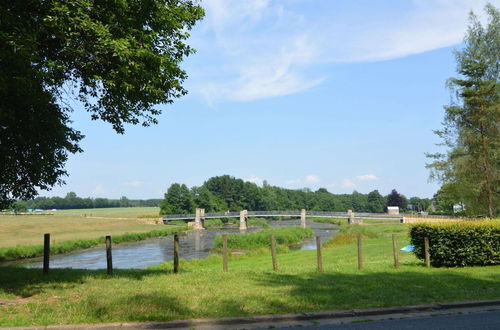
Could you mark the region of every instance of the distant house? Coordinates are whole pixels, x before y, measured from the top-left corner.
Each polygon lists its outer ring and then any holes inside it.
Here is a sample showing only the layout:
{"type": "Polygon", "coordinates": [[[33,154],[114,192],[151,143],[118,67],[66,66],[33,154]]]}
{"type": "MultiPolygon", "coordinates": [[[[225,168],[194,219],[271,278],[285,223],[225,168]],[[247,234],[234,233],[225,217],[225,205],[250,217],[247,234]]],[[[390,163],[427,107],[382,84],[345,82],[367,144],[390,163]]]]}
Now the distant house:
{"type": "Polygon", "coordinates": [[[387,213],[390,214],[395,214],[395,215],[399,214],[399,207],[397,206],[388,206],[387,209],[387,213]]]}

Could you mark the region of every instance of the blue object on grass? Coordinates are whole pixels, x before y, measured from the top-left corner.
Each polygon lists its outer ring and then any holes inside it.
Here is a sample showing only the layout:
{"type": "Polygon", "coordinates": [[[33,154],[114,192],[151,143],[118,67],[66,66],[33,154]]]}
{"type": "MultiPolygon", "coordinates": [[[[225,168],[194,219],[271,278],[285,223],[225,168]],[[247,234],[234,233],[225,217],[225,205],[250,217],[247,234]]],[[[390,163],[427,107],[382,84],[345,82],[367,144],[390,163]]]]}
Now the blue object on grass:
{"type": "Polygon", "coordinates": [[[408,245],[400,249],[401,251],[410,252],[414,251],[414,247],[415,249],[414,245],[408,245]]]}

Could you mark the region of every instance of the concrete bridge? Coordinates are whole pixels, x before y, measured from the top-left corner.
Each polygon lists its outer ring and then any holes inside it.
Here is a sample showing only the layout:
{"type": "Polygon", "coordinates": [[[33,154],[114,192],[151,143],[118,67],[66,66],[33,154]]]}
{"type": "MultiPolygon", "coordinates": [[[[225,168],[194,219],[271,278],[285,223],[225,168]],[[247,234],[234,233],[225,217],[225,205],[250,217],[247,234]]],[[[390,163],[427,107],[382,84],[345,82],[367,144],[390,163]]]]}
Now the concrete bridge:
{"type": "Polygon", "coordinates": [[[404,221],[404,217],[400,215],[396,215],[381,213],[355,213],[350,210],[346,212],[310,211],[306,212],[304,208],[299,211],[252,211],[244,210],[237,212],[227,212],[205,213],[205,209],[197,208],[195,214],[171,214],[163,217],[163,223],[166,224],[172,220],[190,221],[194,220],[194,229],[205,229],[203,224],[205,219],[240,218],[240,230],[247,230],[247,225],[248,217],[300,217],[302,227],[306,227],[306,217],[313,218],[313,217],[322,218],[347,218],[349,223],[354,224],[363,222],[361,219],[390,219],[404,221]]]}

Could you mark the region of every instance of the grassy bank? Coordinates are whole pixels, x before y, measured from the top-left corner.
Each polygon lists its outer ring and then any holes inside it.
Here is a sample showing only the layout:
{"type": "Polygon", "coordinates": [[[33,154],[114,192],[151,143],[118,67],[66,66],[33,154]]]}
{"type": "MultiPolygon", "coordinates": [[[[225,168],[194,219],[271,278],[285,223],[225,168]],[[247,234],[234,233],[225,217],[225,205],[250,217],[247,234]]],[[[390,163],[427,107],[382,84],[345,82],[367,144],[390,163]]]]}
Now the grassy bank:
{"type": "Polygon", "coordinates": [[[408,244],[407,225],[402,224],[343,226],[340,236],[363,232],[364,271],[357,270],[357,244],[346,240],[330,243],[323,250],[324,273],[316,273],[316,251],[299,251],[278,254],[279,272],[273,272],[269,248],[263,248],[249,254],[229,257],[229,273],[223,273],[221,256],[214,255],[202,260],[182,261],[180,274],[171,274],[171,265],[142,270],[115,270],[114,276],[108,277],[103,270],[94,271],[86,270],[54,269],[44,278],[40,270],[9,267],[0,268],[0,326],[11,326],[109,322],[164,321],[189,318],[247,316],[278,313],[299,313],[317,311],[422,304],[470,300],[498,299],[500,295],[500,266],[452,268],[428,268],[411,253],[400,252],[401,269],[397,270],[393,268],[391,233],[397,233],[399,247],[408,244]]]}
{"type": "Polygon", "coordinates": [[[12,247],[18,245],[37,245],[43,243],[43,233],[50,233],[54,239],[58,242],[81,239],[95,239],[102,236],[109,235],[118,235],[130,232],[147,232],[157,228],[136,221],[138,216],[156,208],[141,208],[117,208],[95,209],[69,210],[57,211],[55,215],[39,216],[0,216],[0,247],[12,247]],[[88,212],[99,212],[92,215],[88,212]]]}
{"type": "MultiPolygon", "coordinates": [[[[244,234],[228,234],[227,237],[229,249],[234,249],[253,250],[270,246],[270,234],[274,235],[278,245],[282,245],[295,244],[299,243],[304,239],[313,235],[313,231],[309,228],[291,227],[281,227],[276,228],[272,228],[259,230],[255,232],[244,234]]],[[[214,248],[222,248],[222,235],[217,235],[214,241],[214,248]]]]}
{"type": "MultiPolygon", "coordinates": [[[[5,261],[36,257],[43,255],[43,245],[18,245],[14,247],[4,247],[0,248],[0,261],[5,261]]],[[[164,228],[145,232],[120,234],[112,236],[113,243],[120,244],[118,243],[138,241],[150,238],[161,237],[169,235],[173,233],[188,229],[187,226],[175,226],[177,227],[164,228]]],[[[89,248],[100,244],[104,244],[105,240],[104,236],[93,239],[78,239],[59,242],[51,243],[50,250],[51,254],[59,254],[89,248]]]]}

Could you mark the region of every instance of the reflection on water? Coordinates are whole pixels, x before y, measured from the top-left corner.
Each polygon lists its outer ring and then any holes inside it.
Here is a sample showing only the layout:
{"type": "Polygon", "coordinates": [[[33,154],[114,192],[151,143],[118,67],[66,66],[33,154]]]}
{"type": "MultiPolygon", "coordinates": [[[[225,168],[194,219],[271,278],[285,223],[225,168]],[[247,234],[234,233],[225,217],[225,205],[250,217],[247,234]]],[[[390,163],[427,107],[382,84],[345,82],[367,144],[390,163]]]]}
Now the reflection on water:
{"type": "MultiPolygon", "coordinates": [[[[143,269],[150,265],[157,264],[163,261],[171,261],[173,258],[173,236],[152,239],[136,242],[113,245],[112,255],[114,268],[132,268],[143,269]]],[[[213,243],[215,236],[220,234],[239,233],[239,229],[235,227],[224,227],[213,230],[192,230],[180,236],[180,257],[186,259],[203,258],[209,255],[209,250],[213,247],[213,243]]],[[[50,268],[69,268],[92,269],[102,269],[106,268],[106,253],[103,247],[98,247],[90,249],[77,251],[72,253],[50,256],[50,268]]],[[[320,236],[323,243],[336,233],[337,226],[328,224],[309,222],[308,220],[307,226],[315,231],[315,235],[320,236]]],[[[316,249],[316,244],[314,237],[304,241],[299,248],[305,250],[312,250],[316,249]]],[[[42,258],[37,258],[32,260],[19,263],[27,267],[42,268],[42,258]]],[[[297,226],[299,221],[292,220],[288,221],[276,221],[272,222],[272,226],[297,226]]],[[[254,231],[260,228],[249,228],[246,232],[254,231]]]]}

